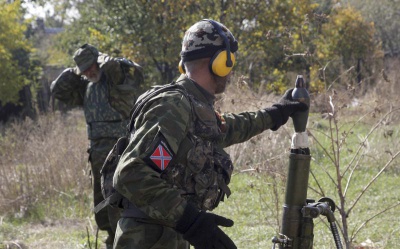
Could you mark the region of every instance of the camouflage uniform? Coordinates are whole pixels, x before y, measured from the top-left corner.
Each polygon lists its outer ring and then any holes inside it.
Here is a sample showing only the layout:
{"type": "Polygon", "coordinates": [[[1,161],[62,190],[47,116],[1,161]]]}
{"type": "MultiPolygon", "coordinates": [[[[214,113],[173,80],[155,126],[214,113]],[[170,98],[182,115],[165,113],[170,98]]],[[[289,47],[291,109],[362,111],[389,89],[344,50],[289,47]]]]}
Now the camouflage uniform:
{"type": "MultiPolygon", "coordinates": [[[[108,153],[116,142],[118,138],[126,134],[126,127],[128,123],[130,111],[137,97],[141,93],[143,85],[143,77],[142,68],[134,62],[123,59],[113,58],[100,53],[96,59],[101,71],[101,76],[100,81],[96,83],[90,82],[85,78],[77,74],[77,68],[69,68],[63,71],[59,77],[52,83],[51,90],[55,98],[71,106],[83,106],[87,127],[88,138],[90,141],[88,152],[91,169],[91,176],[93,189],[94,207],[103,200],[100,183],[100,170],[108,153]]],[[[95,214],[95,219],[99,229],[106,230],[109,234],[106,243],[111,244],[114,238],[115,231],[119,216],[119,210],[109,207],[95,214]]]]}
{"type": "Polygon", "coordinates": [[[271,116],[264,110],[253,112],[245,112],[238,114],[224,114],[220,116],[215,112],[213,104],[214,97],[192,81],[183,75],[177,80],[177,84],[183,87],[187,94],[183,94],[177,91],[172,91],[160,94],[149,101],[136,119],[128,147],[120,159],[114,179],[115,188],[127,198],[128,202],[118,225],[114,248],[188,248],[188,243],[183,240],[181,234],[177,233],[174,229],[188,202],[193,203],[199,210],[211,210],[215,208],[225,195],[230,195],[228,185],[233,167],[229,156],[222,148],[245,141],[261,132],[274,126],[271,116]]]}
{"type": "Polygon", "coordinates": [[[203,20],[193,25],[185,34],[182,45],[180,69],[182,74],[175,84],[173,89],[159,93],[160,86],[140,96],[137,103],[145,103],[132,124],[128,147],[124,151],[117,166],[113,180],[114,188],[125,198],[122,202],[124,208],[118,225],[114,242],[114,249],[126,248],[145,249],[187,249],[190,244],[199,249],[217,248],[237,249],[236,245],[219,227],[231,227],[234,221],[207,211],[213,210],[225,196],[229,197],[230,193],[228,186],[233,168],[232,162],[229,156],[222,148],[245,141],[267,129],[275,130],[287,122],[290,115],[301,109],[298,102],[291,101],[289,90],[281,101],[271,107],[252,112],[218,114],[214,109],[214,96],[187,76],[193,76],[199,80],[204,87],[208,87],[215,92],[222,92],[235,62],[234,55],[238,48],[238,43],[231,33],[224,25],[212,20],[203,20]]]}

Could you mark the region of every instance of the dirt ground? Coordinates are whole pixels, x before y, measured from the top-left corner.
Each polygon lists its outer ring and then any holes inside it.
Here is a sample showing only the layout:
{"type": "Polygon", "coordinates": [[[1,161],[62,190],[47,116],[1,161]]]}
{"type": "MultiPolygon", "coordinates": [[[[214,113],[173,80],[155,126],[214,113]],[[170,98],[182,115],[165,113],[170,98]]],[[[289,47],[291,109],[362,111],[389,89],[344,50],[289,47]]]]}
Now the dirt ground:
{"type": "Polygon", "coordinates": [[[81,248],[100,249],[105,249],[104,243],[101,242],[105,234],[101,231],[98,232],[98,244],[95,243],[97,230],[93,221],[88,218],[86,219],[70,219],[53,221],[49,221],[33,224],[26,224],[11,228],[12,232],[5,234],[5,240],[0,245],[0,249],[48,249],[52,248],[73,249],[81,248]],[[89,243],[88,237],[91,239],[89,243]]]}

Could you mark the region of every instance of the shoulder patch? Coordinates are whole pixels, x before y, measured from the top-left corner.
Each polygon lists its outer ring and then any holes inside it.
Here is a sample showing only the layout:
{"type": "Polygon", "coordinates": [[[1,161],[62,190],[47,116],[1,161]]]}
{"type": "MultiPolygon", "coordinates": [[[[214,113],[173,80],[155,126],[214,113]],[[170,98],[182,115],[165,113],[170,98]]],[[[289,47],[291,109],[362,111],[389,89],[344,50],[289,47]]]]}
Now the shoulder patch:
{"type": "Polygon", "coordinates": [[[163,135],[160,133],[158,133],[154,140],[151,144],[149,148],[146,152],[144,157],[143,160],[154,169],[159,172],[161,172],[165,170],[169,165],[174,156],[174,154],[163,135]]]}

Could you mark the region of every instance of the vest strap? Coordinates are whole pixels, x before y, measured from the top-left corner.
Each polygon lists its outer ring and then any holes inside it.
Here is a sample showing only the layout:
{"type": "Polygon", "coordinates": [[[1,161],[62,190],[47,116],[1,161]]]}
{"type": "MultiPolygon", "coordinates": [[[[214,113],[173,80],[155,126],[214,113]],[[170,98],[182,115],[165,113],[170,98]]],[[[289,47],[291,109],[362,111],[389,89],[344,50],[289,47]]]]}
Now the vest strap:
{"type": "Polygon", "coordinates": [[[117,192],[115,192],[109,196],[94,207],[93,211],[96,213],[97,213],[101,210],[107,206],[111,203],[115,203],[123,196],[117,192]]]}

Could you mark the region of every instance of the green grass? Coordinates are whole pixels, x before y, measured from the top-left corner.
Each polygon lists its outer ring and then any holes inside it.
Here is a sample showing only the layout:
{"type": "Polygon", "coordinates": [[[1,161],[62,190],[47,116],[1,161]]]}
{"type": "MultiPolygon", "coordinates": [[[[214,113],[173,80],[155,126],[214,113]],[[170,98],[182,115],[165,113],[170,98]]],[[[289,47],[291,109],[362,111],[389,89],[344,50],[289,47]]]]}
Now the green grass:
{"type": "Polygon", "coordinates": [[[232,179],[231,188],[232,192],[231,196],[214,211],[219,214],[232,219],[235,223],[234,227],[224,229],[233,239],[239,248],[270,248],[272,244],[271,240],[273,236],[277,235],[278,230],[276,212],[281,210],[275,210],[274,202],[270,195],[273,191],[273,187],[265,174],[253,174],[244,173],[240,174],[236,174],[232,179]]]}
{"type": "MultiPolygon", "coordinates": [[[[67,115],[51,114],[34,121],[27,120],[11,124],[3,130],[0,140],[0,229],[0,249],[11,248],[95,248],[96,226],[91,211],[92,205],[91,190],[87,170],[86,138],[83,112],[74,111],[67,115]]],[[[233,239],[239,248],[254,249],[272,247],[271,238],[279,234],[285,191],[286,172],[288,165],[288,150],[293,132],[291,121],[276,132],[267,131],[244,143],[227,148],[235,164],[235,169],[230,186],[233,194],[213,211],[236,221],[233,228],[223,228],[233,239]]],[[[310,147],[312,156],[311,171],[315,178],[310,175],[308,197],[316,200],[326,196],[331,198],[340,206],[340,201],[335,184],[337,180],[335,164],[331,161],[326,153],[332,155],[332,141],[339,141],[347,134],[345,142],[340,148],[340,171],[343,173],[346,166],[351,162],[361,143],[374,125],[381,120],[386,110],[381,107],[381,113],[364,115],[369,111],[359,107],[340,110],[338,118],[338,137],[329,138],[330,130],[329,120],[322,118],[320,114],[312,113],[308,125],[310,132],[321,142],[322,147],[310,137],[310,147]],[[326,171],[332,176],[333,181],[327,176],[326,171]],[[357,122],[363,116],[362,120],[357,122]]],[[[368,240],[372,241],[375,249],[400,247],[400,205],[380,215],[376,215],[386,208],[400,202],[399,177],[400,172],[399,159],[396,158],[391,164],[368,189],[348,216],[349,235],[367,220],[366,226],[355,236],[354,245],[358,245],[368,240]]],[[[394,114],[391,119],[385,119],[362,146],[361,151],[353,165],[358,165],[351,179],[348,171],[342,178],[343,188],[349,180],[350,185],[346,194],[345,211],[350,207],[360,192],[400,148],[399,122],[394,114]],[[386,131],[392,131],[391,135],[387,135],[386,131]]],[[[255,96],[251,91],[232,89],[216,106],[222,110],[237,112],[269,106],[275,100],[270,96],[255,96]]],[[[333,238],[327,225],[325,216],[314,220],[314,249],[335,248],[333,238]]],[[[341,216],[335,211],[336,218],[341,225],[341,216]]],[[[99,232],[99,244],[105,233],[99,232]]]]}
{"type": "MultiPolygon", "coordinates": [[[[238,174],[233,177],[230,187],[233,193],[231,197],[219,206],[214,212],[230,218],[235,221],[234,227],[224,229],[234,240],[239,248],[272,248],[271,238],[279,233],[279,228],[278,222],[281,223],[282,199],[278,205],[275,202],[273,180],[270,176],[263,174],[238,174]]],[[[387,204],[392,203],[398,199],[398,175],[386,174],[370,190],[350,215],[349,220],[349,224],[350,230],[355,229],[377,212],[385,208],[387,204]]],[[[397,248],[400,246],[399,207],[370,221],[357,237],[355,244],[359,244],[369,239],[374,242],[376,248],[397,248]]],[[[314,232],[315,237],[314,242],[314,248],[335,248],[333,237],[324,217],[321,217],[314,220],[315,227],[314,232]]],[[[360,187],[364,181],[365,174],[360,174],[360,179],[356,179],[355,184],[360,187]]],[[[280,198],[284,195],[284,190],[283,181],[278,183],[280,198]]],[[[324,196],[318,196],[314,194],[309,189],[309,197],[317,200],[324,196]]],[[[340,216],[336,211],[335,215],[336,219],[340,220],[340,216]]],[[[337,202],[334,192],[330,197],[337,202]]],[[[323,183],[327,179],[321,179],[323,183]]]]}
{"type": "MultiPolygon", "coordinates": [[[[277,177],[273,178],[267,173],[234,173],[230,186],[233,194],[216,208],[215,212],[235,220],[234,227],[224,229],[234,240],[239,248],[272,248],[271,237],[278,235],[281,220],[282,202],[284,194],[284,184],[283,179],[277,177]]],[[[88,229],[93,246],[95,234],[94,222],[89,211],[91,201],[88,199],[70,196],[61,194],[58,200],[53,200],[48,203],[43,203],[35,208],[37,215],[30,218],[4,220],[0,228],[0,232],[3,236],[2,241],[21,241],[30,248],[55,248],[59,245],[63,245],[63,248],[89,248],[86,229],[88,229]],[[46,247],[42,243],[47,243],[46,247]]],[[[365,220],[388,204],[398,199],[398,174],[384,174],[370,190],[368,194],[360,202],[349,217],[350,227],[356,228],[365,220]]],[[[375,243],[376,248],[396,248],[400,245],[399,216],[398,208],[376,218],[369,223],[356,239],[358,243],[371,239],[375,243]]],[[[315,237],[314,248],[334,248],[333,239],[323,219],[315,219],[315,237]]],[[[371,168],[364,168],[360,174],[355,178],[353,183],[358,191],[366,181],[375,174],[371,168]]],[[[328,195],[335,200],[334,188],[329,188],[327,183],[324,187],[330,190],[328,195]]],[[[322,172],[319,176],[319,181],[325,183],[330,182],[322,172]]],[[[309,190],[309,197],[317,199],[321,197],[309,190]]],[[[312,169],[318,172],[316,164],[312,164],[312,169]]],[[[335,217],[339,219],[337,212],[335,217]]],[[[309,184],[313,184],[312,179],[309,184]]]]}
{"type": "MultiPolygon", "coordinates": [[[[328,120],[319,120],[319,125],[310,130],[322,146],[315,142],[312,148],[314,158],[311,169],[315,177],[308,182],[313,189],[318,189],[317,181],[325,195],[333,198],[339,206],[343,205],[346,213],[355,202],[360,193],[364,192],[352,211],[347,216],[350,237],[362,224],[366,224],[354,238],[353,244],[357,245],[367,240],[371,240],[376,248],[396,248],[400,247],[399,230],[394,224],[398,223],[399,206],[400,202],[398,196],[399,162],[398,153],[400,148],[399,143],[398,122],[389,119],[385,112],[379,114],[369,111],[367,115],[360,112],[355,115],[348,115],[356,110],[345,110],[345,114],[337,118],[337,127],[334,122],[329,123],[328,120]],[[338,181],[337,168],[341,174],[342,188],[348,187],[345,197],[345,203],[340,203],[337,186],[338,181]],[[327,173],[332,176],[333,180],[328,177],[327,173]],[[383,170],[386,164],[390,165],[383,170]]],[[[337,220],[341,225],[341,217],[336,215],[337,220]]]]}
{"type": "Polygon", "coordinates": [[[107,234],[102,231],[98,231],[91,210],[92,198],[85,198],[90,195],[89,188],[84,198],[63,194],[55,198],[36,205],[34,208],[29,209],[29,213],[17,213],[13,216],[3,217],[0,224],[0,249],[17,248],[39,248],[43,249],[52,248],[95,248],[96,239],[97,237],[97,248],[104,248],[102,241],[107,234]]]}

